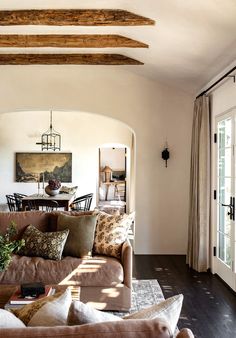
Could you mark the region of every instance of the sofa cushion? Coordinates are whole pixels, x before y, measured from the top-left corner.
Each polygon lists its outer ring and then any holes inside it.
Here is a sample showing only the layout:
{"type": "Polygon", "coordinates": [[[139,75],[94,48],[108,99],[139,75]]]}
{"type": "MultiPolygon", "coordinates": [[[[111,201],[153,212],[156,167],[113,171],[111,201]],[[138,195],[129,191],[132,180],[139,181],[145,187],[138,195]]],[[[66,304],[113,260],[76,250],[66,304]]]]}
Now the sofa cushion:
{"type": "Polygon", "coordinates": [[[1,330],[1,333],[4,338],[30,338],[34,337],[47,338],[96,338],[100,337],[103,338],[170,338],[171,336],[168,325],[165,321],[157,319],[151,320],[132,320],[111,322],[81,325],[77,326],[61,326],[51,327],[50,329],[42,327],[32,327],[14,330],[15,329],[5,329],[1,330]]]}
{"type": "Polygon", "coordinates": [[[60,260],[61,258],[64,247],[67,237],[69,233],[69,230],[60,231],[56,232],[42,232],[32,225],[29,225],[26,229],[22,237],[25,241],[25,246],[22,247],[19,252],[19,255],[31,256],[40,257],[51,259],[60,260]]]}
{"type": "Polygon", "coordinates": [[[67,239],[65,245],[63,252],[63,256],[67,256],[82,257],[90,255],[91,257],[93,245],[95,229],[97,217],[96,215],[82,215],[79,217],[60,214],[57,221],[57,230],[62,231],[67,229],[69,230],[69,234],[67,239]]]}
{"type": "Polygon", "coordinates": [[[88,304],[85,304],[79,301],[73,301],[71,304],[68,315],[68,325],[78,325],[92,323],[104,322],[111,321],[116,321],[121,320],[123,319],[110,313],[97,310],[88,304]]]}
{"type": "Polygon", "coordinates": [[[12,221],[16,222],[16,226],[18,231],[17,235],[17,239],[21,238],[25,230],[29,224],[35,224],[40,231],[51,231],[53,230],[49,227],[50,217],[50,213],[46,213],[43,211],[28,211],[24,212],[0,212],[0,223],[1,233],[4,233],[11,222],[12,221]]]}
{"type": "Polygon", "coordinates": [[[17,239],[21,238],[25,230],[29,224],[34,224],[39,230],[43,232],[48,231],[56,231],[57,227],[57,219],[60,214],[77,216],[86,215],[92,215],[93,211],[84,212],[72,211],[55,211],[51,212],[39,211],[25,211],[21,212],[0,212],[0,224],[1,232],[4,233],[8,227],[11,221],[13,221],[16,223],[18,232],[17,235],[17,239]]]}
{"type": "Polygon", "coordinates": [[[126,240],[128,235],[128,231],[133,221],[133,215],[111,215],[101,211],[98,214],[94,243],[94,247],[93,249],[96,254],[101,254],[115,257],[120,259],[121,255],[121,251],[122,245],[126,240]]]}
{"type": "Polygon", "coordinates": [[[71,292],[69,288],[66,289],[66,290],[61,296],[50,302],[48,302],[39,309],[33,316],[28,323],[27,327],[34,326],[45,326],[49,327],[54,326],[60,326],[67,325],[67,322],[68,312],[72,301],[71,292]]]}
{"type": "Polygon", "coordinates": [[[92,215],[93,213],[93,211],[58,211],[53,211],[47,214],[49,214],[49,225],[50,231],[57,231],[57,223],[59,215],[77,216],[79,217],[81,216],[88,215],[92,215]]]}
{"type": "Polygon", "coordinates": [[[165,300],[159,303],[129,315],[128,315],[122,318],[125,319],[146,319],[161,318],[167,321],[168,321],[169,324],[173,334],[176,328],[179,318],[182,306],[183,300],[183,296],[181,293],[180,295],[176,295],[165,300]]]}
{"type": "Polygon", "coordinates": [[[12,309],[11,312],[21,320],[27,326],[33,316],[38,312],[40,308],[44,306],[46,303],[51,302],[60,297],[64,292],[62,291],[60,292],[58,292],[51,296],[46,297],[39,300],[37,300],[18,309],[12,309]]]}
{"type": "Polygon", "coordinates": [[[6,310],[2,309],[0,309],[0,328],[7,328],[5,327],[12,328],[21,328],[25,327],[25,324],[18,318],[12,313],[6,310]]]}
{"type": "Polygon", "coordinates": [[[20,284],[26,281],[31,282],[43,280],[44,284],[60,284],[58,283],[70,284],[70,283],[83,286],[112,286],[124,281],[124,272],[120,261],[112,257],[100,256],[96,256],[86,259],[75,258],[69,256],[57,261],[48,259],[46,260],[40,257],[32,257],[13,255],[13,259],[6,271],[0,272],[0,284],[20,284]]]}

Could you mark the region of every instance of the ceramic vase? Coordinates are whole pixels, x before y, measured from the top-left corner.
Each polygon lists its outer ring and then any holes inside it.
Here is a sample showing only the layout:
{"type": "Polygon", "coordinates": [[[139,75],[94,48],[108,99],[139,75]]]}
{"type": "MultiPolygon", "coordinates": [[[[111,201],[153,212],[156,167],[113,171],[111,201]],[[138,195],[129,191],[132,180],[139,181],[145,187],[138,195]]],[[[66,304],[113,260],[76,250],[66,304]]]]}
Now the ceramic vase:
{"type": "Polygon", "coordinates": [[[49,185],[48,184],[45,188],[45,192],[50,196],[54,196],[58,194],[59,193],[59,189],[54,190],[50,189],[49,185]]]}

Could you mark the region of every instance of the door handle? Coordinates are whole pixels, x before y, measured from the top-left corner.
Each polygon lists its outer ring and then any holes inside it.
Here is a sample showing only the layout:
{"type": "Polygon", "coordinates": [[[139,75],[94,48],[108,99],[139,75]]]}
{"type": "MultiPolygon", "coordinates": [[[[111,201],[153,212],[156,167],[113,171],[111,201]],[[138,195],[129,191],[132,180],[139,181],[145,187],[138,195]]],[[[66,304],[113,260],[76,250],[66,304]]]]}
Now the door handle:
{"type": "Polygon", "coordinates": [[[221,206],[228,207],[230,208],[230,210],[227,214],[229,215],[231,220],[235,220],[235,197],[230,197],[230,204],[225,204],[221,203],[221,206]]]}

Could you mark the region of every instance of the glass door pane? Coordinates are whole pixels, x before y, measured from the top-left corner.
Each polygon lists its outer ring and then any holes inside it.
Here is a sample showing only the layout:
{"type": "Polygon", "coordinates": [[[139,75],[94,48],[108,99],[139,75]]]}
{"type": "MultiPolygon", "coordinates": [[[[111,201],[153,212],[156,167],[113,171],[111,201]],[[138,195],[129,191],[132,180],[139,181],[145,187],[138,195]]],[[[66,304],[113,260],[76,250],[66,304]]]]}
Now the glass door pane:
{"type": "Polygon", "coordinates": [[[218,246],[217,255],[220,260],[230,268],[232,264],[231,243],[231,226],[232,224],[229,213],[231,211],[230,204],[233,191],[232,190],[232,119],[231,117],[218,122],[218,140],[219,138],[218,147],[218,165],[217,176],[219,197],[218,200],[218,215],[217,238],[218,246]]]}

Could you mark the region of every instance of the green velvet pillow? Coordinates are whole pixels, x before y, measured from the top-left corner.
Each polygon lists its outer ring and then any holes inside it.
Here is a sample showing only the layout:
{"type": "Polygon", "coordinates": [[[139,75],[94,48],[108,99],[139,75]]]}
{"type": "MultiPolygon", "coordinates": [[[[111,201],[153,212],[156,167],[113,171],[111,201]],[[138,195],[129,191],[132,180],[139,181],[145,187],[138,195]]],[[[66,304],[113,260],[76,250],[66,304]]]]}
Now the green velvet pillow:
{"type": "Polygon", "coordinates": [[[57,221],[57,230],[62,231],[69,228],[69,234],[64,248],[63,255],[64,256],[82,257],[91,255],[93,246],[96,223],[97,219],[97,215],[72,216],[60,214],[57,221]]]}
{"type": "Polygon", "coordinates": [[[60,260],[61,258],[65,243],[69,232],[68,229],[62,229],[65,231],[55,232],[42,232],[32,225],[29,225],[26,229],[22,237],[25,240],[25,244],[18,253],[20,255],[30,256],[41,257],[48,259],[56,260],[60,260]]]}

